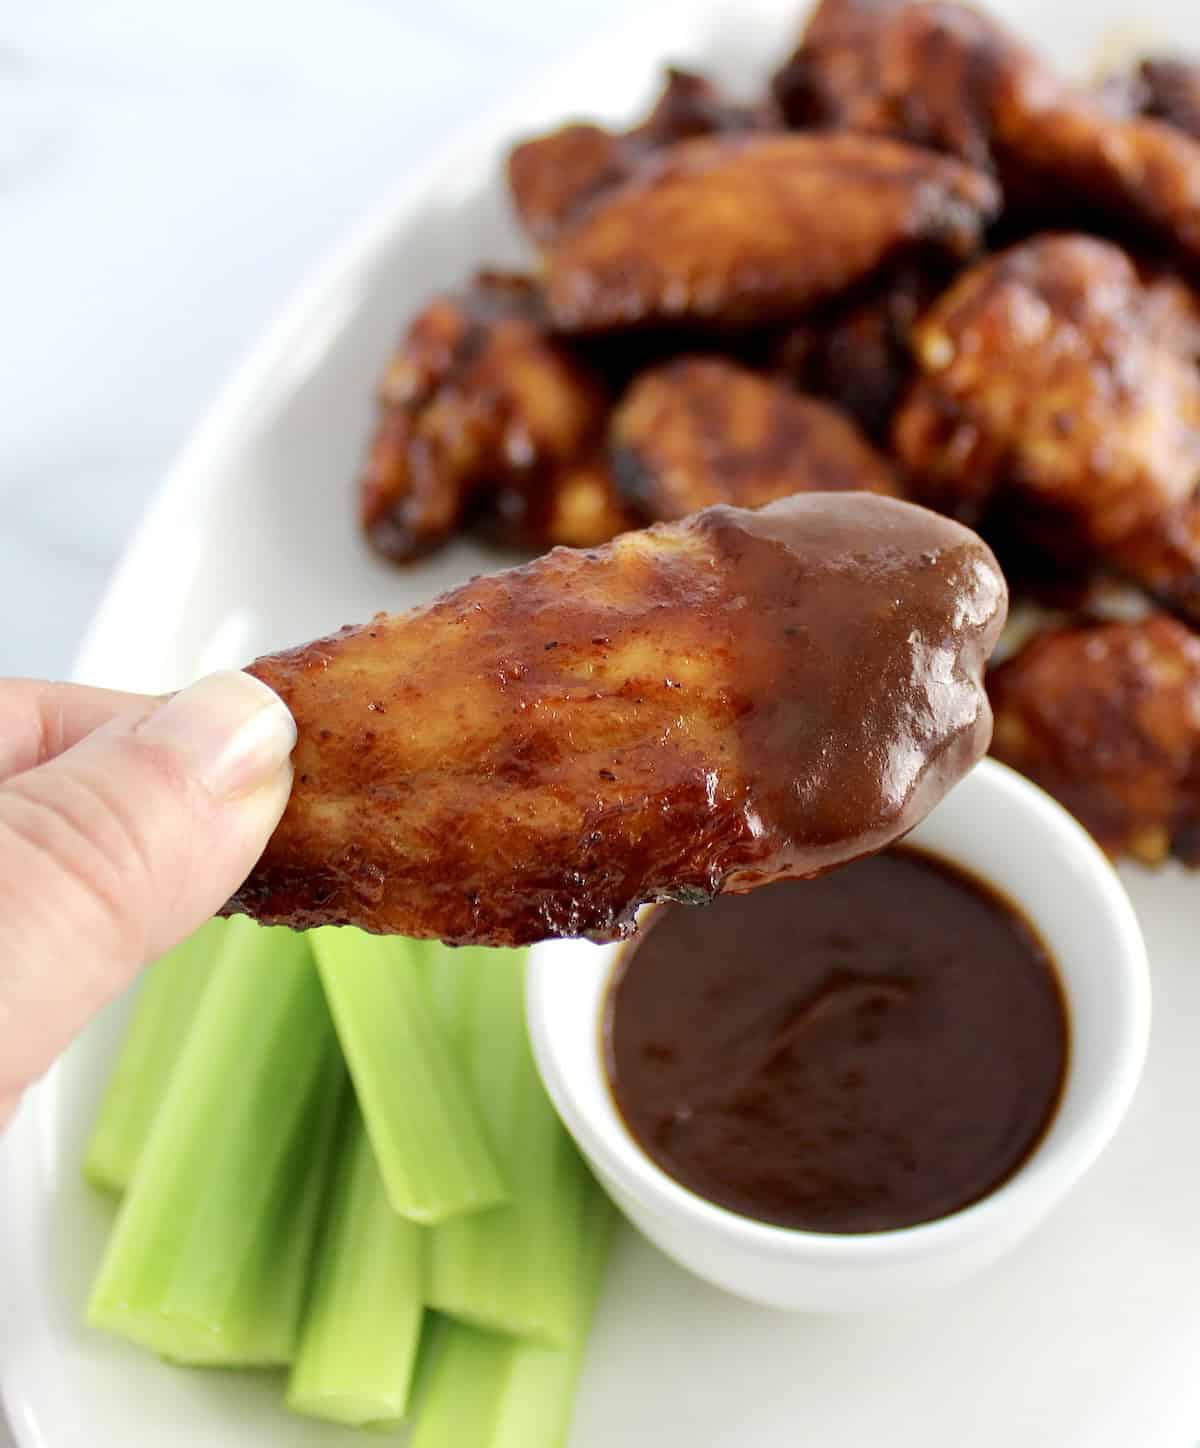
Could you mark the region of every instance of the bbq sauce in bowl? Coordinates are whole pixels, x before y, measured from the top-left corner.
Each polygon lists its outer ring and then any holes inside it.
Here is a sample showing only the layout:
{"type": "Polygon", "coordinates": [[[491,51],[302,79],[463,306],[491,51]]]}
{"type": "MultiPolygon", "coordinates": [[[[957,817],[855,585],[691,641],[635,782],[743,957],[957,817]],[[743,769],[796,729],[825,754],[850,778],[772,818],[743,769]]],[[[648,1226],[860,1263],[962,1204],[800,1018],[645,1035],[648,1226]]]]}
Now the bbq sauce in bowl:
{"type": "Polygon", "coordinates": [[[901,846],[813,880],[778,883],[702,907],[662,906],[623,956],[609,993],[605,1019],[605,1062],[618,1109],[636,1140],[661,1169],[704,1198],[747,1217],[800,1230],[842,1234],[894,1230],[943,1217],[987,1195],[1015,1172],[1035,1148],[1054,1115],[1066,1073],[1069,1023],[1054,965],[1031,927],[1009,904],[973,878],[923,852],[901,846]]]}

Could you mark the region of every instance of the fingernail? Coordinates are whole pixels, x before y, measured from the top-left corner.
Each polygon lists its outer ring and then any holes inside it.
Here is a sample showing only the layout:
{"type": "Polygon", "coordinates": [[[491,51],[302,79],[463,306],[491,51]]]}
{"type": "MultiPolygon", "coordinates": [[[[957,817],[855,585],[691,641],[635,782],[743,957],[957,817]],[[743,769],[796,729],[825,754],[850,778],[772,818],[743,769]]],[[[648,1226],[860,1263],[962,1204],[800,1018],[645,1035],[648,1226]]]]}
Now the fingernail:
{"type": "Polygon", "coordinates": [[[252,792],[272,780],[288,760],[297,740],[295,721],[279,696],[265,684],[243,671],[224,671],[206,677],[174,695],[141,723],[139,731],[167,744],[185,757],[192,772],[217,796],[234,797],[252,792]]]}

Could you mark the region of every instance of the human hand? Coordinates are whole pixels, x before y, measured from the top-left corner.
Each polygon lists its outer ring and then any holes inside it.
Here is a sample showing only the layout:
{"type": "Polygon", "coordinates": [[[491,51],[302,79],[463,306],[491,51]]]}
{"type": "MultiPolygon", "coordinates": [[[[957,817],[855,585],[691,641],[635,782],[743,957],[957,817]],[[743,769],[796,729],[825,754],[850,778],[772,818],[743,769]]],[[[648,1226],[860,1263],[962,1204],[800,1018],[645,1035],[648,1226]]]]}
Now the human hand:
{"type": "Polygon", "coordinates": [[[23,1090],[39,1077],[94,1013],[127,985],[141,967],[165,953],[217,910],[250,871],[283,811],[290,790],[295,724],[279,697],[248,674],[231,672],[212,675],[178,694],[160,698],[24,680],[0,681],[0,1130],[10,1117],[23,1090]]]}

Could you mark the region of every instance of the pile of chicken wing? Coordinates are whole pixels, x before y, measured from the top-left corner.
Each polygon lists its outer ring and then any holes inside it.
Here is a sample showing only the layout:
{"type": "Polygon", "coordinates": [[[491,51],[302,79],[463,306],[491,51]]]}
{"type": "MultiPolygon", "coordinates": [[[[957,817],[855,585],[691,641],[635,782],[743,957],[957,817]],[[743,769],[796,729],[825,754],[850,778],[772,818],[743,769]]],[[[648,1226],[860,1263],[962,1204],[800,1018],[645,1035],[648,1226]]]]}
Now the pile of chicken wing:
{"type": "Polygon", "coordinates": [[[1155,57],[1086,89],[1062,78],[1029,47],[980,10],[938,0],[823,0],[760,97],[733,99],[703,76],[672,69],[649,116],[627,133],[579,122],[517,144],[507,167],[513,206],[539,258],[527,276],[483,271],[412,318],[381,383],[379,421],[359,489],[360,520],[375,550],[399,564],[422,557],[465,529],[524,550],[594,545],[650,522],[679,519],[715,502],[753,508],[802,491],[866,490],[914,500],[976,526],[1002,557],[1024,625],[990,678],[997,754],[1060,797],[1112,855],[1200,863],[1200,66],[1155,57]]]}

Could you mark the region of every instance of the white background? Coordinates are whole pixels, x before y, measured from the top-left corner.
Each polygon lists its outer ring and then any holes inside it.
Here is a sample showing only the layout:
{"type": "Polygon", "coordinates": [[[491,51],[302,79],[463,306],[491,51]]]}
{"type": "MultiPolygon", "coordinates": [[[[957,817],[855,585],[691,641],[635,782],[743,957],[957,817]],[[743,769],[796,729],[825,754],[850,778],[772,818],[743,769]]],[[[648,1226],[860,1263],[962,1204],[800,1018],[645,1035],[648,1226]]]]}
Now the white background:
{"type": "Polygon", "coordinates": [[[104,0],[12,0],[0,12],[0,674],[64,675],[121,549],[179,446],[230,370],[302,279],[366,210],[453,132],[636,8],[632,0],[104,0]]]}
{"type": "MultiPolygon", "coordinates": [[[[632,0],[100,0],[13,0],[0,17],[0,675],[64,676],[120,551],[180,445],[229,372],[307,273],[375,202],[456,130],[636,8],[632,0]]],[[[0,1448],[10,1443],[0,1414],[0,1448]]]]}

